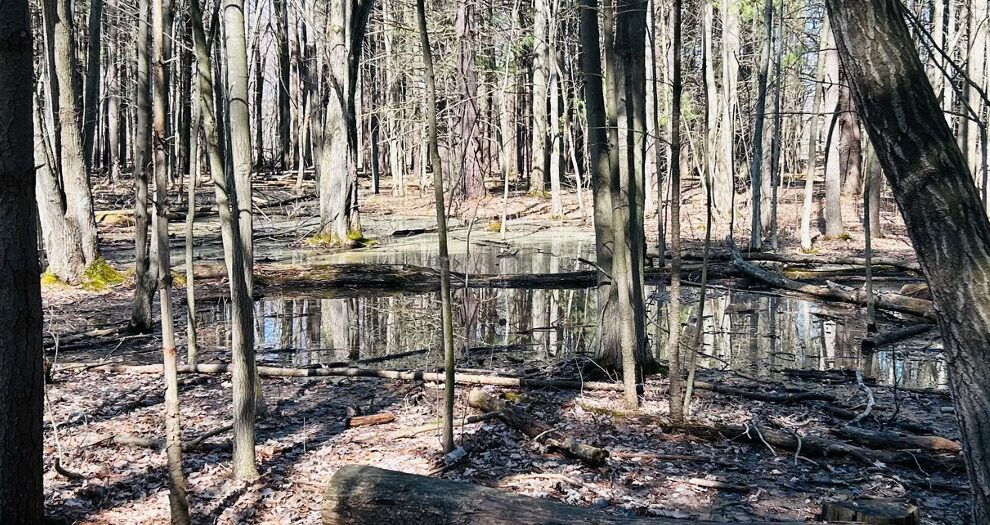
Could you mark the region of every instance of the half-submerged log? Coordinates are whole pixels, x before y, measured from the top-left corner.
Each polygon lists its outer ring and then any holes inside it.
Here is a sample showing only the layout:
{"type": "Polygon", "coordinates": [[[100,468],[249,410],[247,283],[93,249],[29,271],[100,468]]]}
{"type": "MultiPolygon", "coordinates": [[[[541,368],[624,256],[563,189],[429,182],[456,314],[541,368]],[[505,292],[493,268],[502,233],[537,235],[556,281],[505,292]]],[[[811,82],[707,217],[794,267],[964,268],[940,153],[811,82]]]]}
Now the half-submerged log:
{"type": "MultiPolygon", "coordinates": [[[[774,287],[802,293],[828,300],[850,303],[865,306],[867,302],[866,291],[832,283],[822,286],[795,281],[763,269],[744,260],[738,253],[733,262],[734,266],[749,278],[759,281],[774,287]]],[[[931,301],[889,293],[875,293],[875,306],[880,309],[913,315],[932,321],[936,320],[934,309],[931,301]]]]}
{"type": "Polygon", "coordinates": [[[853,522],[871,525],[920,525],[920,516],[917,506],[904,501],[892,499],[865,499],[826,503],[823,509],[821,519],[828,522],[853,522]]]}
{"type": "Polygon", "coordinates": [[[487,412],[495,413],[502,422],[522,432],[534,440],[540,440],[548,445],[550,449],[559,452],[567,457],[578,459],[591,466],[596,467],[603,465],[608,457],[608,452],[600,448],[580,442],[555,430],[544,422],[532,417],[519,408],[508,405],[503,401],[495,398],[478,387],[470,391],[468,398],[468,406],[487,412]]]}
{"type": "MultiPolygon", "coordinates": [[[[506,493],[496,489],[465,483],[359,465],[344,465],[333,474],[323,497],[321,514],[324,525],[361,525],[372,523],[379,525],[511,525],[536,525],[559,524],[588,525],[698,525],[711,522],[662,518],[623,517],[598,510],[573,506],[554,501],[506,493]]],[[[770,525],[770,522],[733,522],[739,525],[770,525]]],[[[798,522],[771,522],[775,525],[797,525],[798,522]]]]}

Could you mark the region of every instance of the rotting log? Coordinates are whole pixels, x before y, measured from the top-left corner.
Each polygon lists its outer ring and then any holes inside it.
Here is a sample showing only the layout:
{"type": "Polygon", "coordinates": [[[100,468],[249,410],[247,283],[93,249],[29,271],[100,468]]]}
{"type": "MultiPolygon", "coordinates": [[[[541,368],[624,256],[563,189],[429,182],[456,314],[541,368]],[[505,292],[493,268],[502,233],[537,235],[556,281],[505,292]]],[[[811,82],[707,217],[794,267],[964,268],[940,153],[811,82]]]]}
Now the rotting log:
{"type": "Polygon", "coordinates": [[[861,343],[861,350],[865,352],[871,352],[880,347],[891,344],[936,330],[938,327],[933,324],[919,324],[899,328],[884,332],[875,334],[863,339],[861,343]]]}
{"type": "Polygon", "coordinates": [[[603,449],[577,441],[572,437],[563,434],[544,422],[529,415],[518,407],[508,405],[503,401],[492,396],[478,387],[470,391],[468,397],[469,406],[487,413],[495,413],[499,420],[523,433],[532,439],[543,442],[551,449],[573,459],[578,459],[591,466],[596,467],[603,465],[608,457],[608,452],[603,449]]]}
{"type": "Polygon", "coordinates": [[[396,420],[395,414],[388,412],[366,415],[358,415],[347,418],[346,425],[347,428],[352,428],[364,426],[372,426],[390,423],[396,420]]]}
{"type": "MultiPolygon", "coordinates": [[[[373,378],[418,381],[443,382],[445,374],[418,370],[384,370],[352,367],[342,368],[294,368],[258,366],[259,375],[263,377],[340,377],[373,378]]],[[[470,374],[457,374],[456,384],[487,385],[507,387],[551,388],[565,390],[589,390],[622,391],[623,385],[618,383],[585,381],[560,379],[542,379],[470,374]]],[[[162,374],[162,364],[137,365],[86,363],[63,363],[58,365],[57,370],[81,369],[95,372],[137,374],[162,374]]],[[[229,372],[229,365],[222,363],[195,364],[195,366],[179,365],[177,371],[181,374],[221,374],[229,372]]]]}
{"type": "MultiPolygon", "coordinates": [[[[748,277],[774,287],[793,291],[827,300],[843,302],[865,306],[867,302],[866,291],[832,283],[822,286],[795,281],[763,269],[744,260],[738,255],[733,262],[734,266],[748,277]]],[[[875,306],[880,309],[913,315],[932,321],[936,320],[933,304],[931,301],[889,293],[875,293],[875,306]]]]}
{"type": "Polygon", "coordinates": [[[868,525],[920,525],[920,514],[917,506],[908,502],[901,500],[881,498],[862,498],[860,499],[826,503],[823,508],[821,519],[828,522],[853,522],[868,525]]]}
{"type": "MultiPolygon", "coordinates": [[[[554,501],[513,494],[487,487],[360,465],[344,465],[332,475],[323,496],[321,514],[324,525],[361,525],[372,523],[379,525],[449,525],[542,525],[553,524],[592,525],[699,525],[712,522],[663,518],[626,517],[592,509],[573,506],[554,501]]],[[[737,525],[770,525],[771,522],[733,522],[737,525]]],[[[776,525],[809,525],[803,522],[772,522],[776,525]]]]}
{"type": "Polygon", "coordinates": [[[740,440],[757,444],[765,444],[793,451],[799,450],[804,455],[822,457],[845,456],[869,466],[875,466],[878,462],[928,470],[954,471],[961,472],[966,468],[963,459],[957,454],[947,456],[918,452],[877,450],[858,446],[840,441],[813,436],[802,436],[764,427],[739,425],[716,424],[712,425],[686,424],[675,428],[712,439],[719,439],[723,437],[733,440],[740,440]]]}
{"type": "Polygon", "coordinates": [[[842,427],[832,430],[832,433],[839,437],[877,449],[923,449],[938,452],[960,453],[961,449],[961,443],[940,436],[928,435],[913,435],[879,431],[873,431],[850,427],[842,427]]]}

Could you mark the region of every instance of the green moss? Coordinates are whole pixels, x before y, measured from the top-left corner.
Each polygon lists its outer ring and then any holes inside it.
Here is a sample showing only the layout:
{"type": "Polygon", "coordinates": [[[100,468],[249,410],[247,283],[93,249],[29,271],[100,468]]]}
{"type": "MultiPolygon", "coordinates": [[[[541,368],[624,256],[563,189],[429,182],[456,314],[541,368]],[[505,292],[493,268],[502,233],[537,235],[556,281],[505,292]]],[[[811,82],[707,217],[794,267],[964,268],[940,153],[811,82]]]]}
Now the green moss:
{"type": "Polygon", "coordinates": [[[499,233],[501,230],[502,224],[501,220],[497,219],[492,219],[494,220],[489,221],[486,227],[486,231],[494,233],[499,233]]]}
{"type": "Polygon", "coordinates": [[[847,241],[851,240],[851,235],[846,232],[842,232],[844,233],[840,233],[837,237],[837,239],[847,241]]]}
{"type": "Polygon", "coordinates": [[[625,418],[628,414],[624,411],[592,405],[585,403],[580,403],[581,408],[596,415],[607,416],[615,418],[625,418]]]}
{"type": "Polygon", "coordinates": [[[365,237],[362,232],[356,230],[348,233],[346,240],[340,240],[330,232],[321,232],[304,240],[305,244],[311,247],[328,248],[346,246],[361,245],[365,246],[377,243],[377,241],[373,239],[365,237]]]}
{"type": "Polygon", "coordinates": [[[176,288],[184,288],[187,283],[185,272],[171,271],[173,287],[176,288]]]}
{"type": "Polygon", "coordinates": [[[52,286],[62,284],[62,282],[54,273],[47,269],[41,276],[41,282],[42,286],[52,286]]]}
{"type": "Polygon", "coordinates": [[[90,291],[104,291],[114,286],[121,284],[125,280],[124,276],[104,259],[100,257],[86,268],[84,272],[81,285],[83,289],[90,291]]]}

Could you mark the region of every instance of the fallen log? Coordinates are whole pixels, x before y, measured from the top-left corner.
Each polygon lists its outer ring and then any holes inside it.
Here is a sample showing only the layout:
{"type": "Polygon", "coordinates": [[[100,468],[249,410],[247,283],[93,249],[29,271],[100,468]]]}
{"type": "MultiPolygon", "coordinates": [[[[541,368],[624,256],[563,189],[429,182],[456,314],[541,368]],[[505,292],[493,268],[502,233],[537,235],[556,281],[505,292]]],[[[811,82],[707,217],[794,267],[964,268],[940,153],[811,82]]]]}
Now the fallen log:
{"type": "MultiPolygon", "coordinates": [[[[774,287],[798,292],[828,300],[843,302],[865,306],[867,302],[866,291],[832,283],[822,286],[795,281],[763,269],[745,261],[738,254],[733,262],[734,266],[748,277],[774,287]]],[[[936,318],[932,301],[887,293],[875,293],[875,306],[880,309],[918,316],[934,322],[936,318]]]]}
{"type": "MultiPolygon", "coordinates": [[[[423,433],[437,431],[442,428],[442,421],[438,420],[433,423],[426,424],[403,431],[393,435],[392,439],[399,439],[410,438],[423,433]]],[[[459,426],[462,427],[466,425],[486,421],[497,418],[497,414],[493,413],[483,413],[485,414],[472,415],[459,421],[459,426]]]]}
{"type": "Polygon", "coordinates": [[[727,395],[732,395],[760,401],[782,403],[793,403],[807,401],[825,401],[834,402],[837,398],[831,394],[807,391],[791,392],[780,394],[771,394],[742,389],[716,383],[711,383],[699,381],[694,381],[694,389],[706,390],[727,395]]]}
{"type": "Polygon", "coordinates": [[[352,428],[364,426],[371,426],[385,424],[393,422],[396,418],[394,414],[389,412],[385,412],[381,413],[368,415],[358,415],[347,418],[346,423],[346,428],[352,428]]]}
{"type": "Polygon", "coordinates": [[[927,333],[937,328],[935,324],[918,324],[899,328],[885,332],[875,334],[862,340],[861,345],[861,350],[865,352],[870,352],[882,346],[888,345],[913,337],[927,333]]]}
{"type": "MultiPolygon", "coordinates": [[[[333,474],[323,496],[321,514],[324,525],[364,525],[370,523],[378,525],[439,525],[443,524],[474,525],[541,525],[554,524],[593,525],[696,525],[713,522],[656,518],[625,517],[593,509],[573,506],[550,500],[517,495],[487,487],[360,465],[344,465],[333,474]]],[[[771,522],[754,522],[733,522],[737,525],[770,525],[771,522]]],[[[809,525],[803,522],[772,522],[776,525],[809,525]]]]}
{"type": "MultiPolygon", "coordinates": [[[[258,374],[263,377],[340,377],[373,378],[418,381],[443,382],[445,378],[444,374],[419,370],[384,370],[352,367],[330,368],[292,368],[265,366],[257,366],[258,374]]],[[[559,379],[543,379],[471,374],[458,374],[455,378],[456,384],[487,385],[509,387],[554,388],[565,390],[584,390],[623,391],[623,385],[618,383],[559,379]]],[[[83,369],[89,371],[108,373],[143,374],[162,374],[161,364],[135,365],[88,363],[63,363],[58,365],[58,370],[83,369]]],[[[223,363],[207,363],[193,366],[189,365],[179,365],[176,370],[180,374],[221,374],[230,372],[230,365],[223,363]]]]}
{"type": "Polygon", "coordinates": [[[940,436],[928,435],[912,435],[878,431],[871,431],[847,426],[831,430],[832,433],[845,439],[878,449],[923,449],[938,452],[960,453],[961,449],[960,443],[940,436]]]}
{"type": "MultiPolygon", "coordinates": [[[[113,435],[102,435],[92,443],[99,444],[103,443],[142,448],[150,448],[159,451],[163,451],[165,447],[165,442],[163,438],[154,438],[125,434],[117,434],[113,435]]],[[[208,431],[191,440],[182,443],[182,450],[185,452],[197,451],[203,448],[203,443],[208,439],[232,430],[232,426],[229,425],[208,431]]]]}
{"type": "Polygon", "coordinates": [[[826,503],[823,508],[821,519],[830,522],[851,522],[862,523],[866,525],[920,525],[920,515],[917,506],[902,500],[862,498],[848,501],[826,503]]]}
{"type": "Polygon", "coordinates": [[[534,440],[546,443],[550,449],[560,453],[567,457],[578,459],[591,466],[596,467],[603,465],[608,457],[608,451],[597,447],[579,442],[573,438],[565,435],[540,420],[533,418],[517,407],[508,405],[503,401],[495,398],[478,387],[470,391],[468,397],[468,403],[471,407],[482,411],[495,413],[502,422],[520,431],[534,440]]]}
{"type": "Polygon", "coordinates": [[[792,451],[800,450],[801,454],[823,457],[840,456],[849,457],[869,466],[874,466],[879,462],[887,464],[895,464],[914,468],[931,469],[946,471],[962,471],[966,468],[960,455],[946,456],[938,456],[923,452],[890,451],[870,449],[835,440],[812,436],[801,436],[765,427],[717,424],[712,425],[688,424],[676,428],[713,439],[726,438],[760,444],[766,444],[792,451]]]}
{"type": "MultiPolygon", "coordinates": [[[[727,250],[710,250],[709,259],[733,261],[737,254],[747,261],[764,261],[788,263],[806,265],[849,265],[866,266],[866,257],[844,256],[831,256],[804,254],[785,254],[756,252],[740,253],[727,250]]],[[[871,266],[888,266],[907,271],[920,272],[920,265],[916,262],[907,261],[900,258],[875,256],[871,258],[871,266]]],[[[701,259],[704,255],[700,252],[689,252],[684,253],[684,259],[701,259]]]]}

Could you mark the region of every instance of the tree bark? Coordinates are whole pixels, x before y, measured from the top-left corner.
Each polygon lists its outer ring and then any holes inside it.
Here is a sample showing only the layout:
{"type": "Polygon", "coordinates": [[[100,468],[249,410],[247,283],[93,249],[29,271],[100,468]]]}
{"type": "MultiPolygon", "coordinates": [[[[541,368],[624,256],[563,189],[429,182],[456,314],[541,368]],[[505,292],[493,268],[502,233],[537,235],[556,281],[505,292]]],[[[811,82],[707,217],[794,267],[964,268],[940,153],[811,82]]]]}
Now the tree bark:
{"type": "Polygon", "coordinates": [[[35,174],[33,162],[32,101],[32,43],[28,1],[12,0],[0,3],[0,85],[0,151],[0,209],[4,210],[0,228],[0,298],[5,306],[0,311],[0,508],[5,522],[29,524],[42,523],[44,518],[43,465],[43,361],[42,332],[43,326],[37,246],[37,222],[35,196],[35,174]]]}
{"type": "Polygon", "coordinates": [[[138,0],[136,39],[135,131],[132,143],[134,164],[135,204],[135,285],[130,326],[133,331],[143,333],[150,331],[153,322],[152,315],[152,300],[157,284],[155,276],[158,270],[153,270],[149,250],[148,230],[150,219],[148,208],[148,198],[151,144],[151,105],[149,75],[150,69],[148,51],[149,47],[148,16],[149,7],[148,0],[138,0]]]}
{"type": "Polygon", "coordinates": [[[758,74],[758,91],[756,103],[756,116],[754,125],[753,146],[753,156],[751,164],[752,212],[751,218],[750,247],[751,251],[762,251],[763,226],[761,222],[762,216],[762,192],[763,184],[761,170],[764,163],[764,130],[768,73],[772,41],[773,27],[773,0],[766,0],[764,8],[764,23],[766,31],[766,39],[762,46],[758,74]]]}
{"type": "Polygon", "coordinates": [[[236,198],[232,191],[234,184],[233,177],[225,174],[217,125],[215,120],[213,71],[202,23],[202,14],[198,0],[191,0],[194,39],[197,61],[200,111],[213,184],[219,211],[225,263],[228,273],[231,298],[231,332],[234,438],[233,469],[235,478],[250,480],[258,477],[255,459],[254,421],[256,416],[255,389],[254,325],[253,307],[244,271],[244,256],[236,208],[233,202],[236,198]]]}
{"type": "Polygon", "coordinates": [[[52,80],[59,99],[50,101],[56,109],[60,147],[58,154],[62,179],[68,208],[79,224],[83,249],[87,265],[95,262],[100,255],[88,169],[86,162],[79,116],[80,95],[78,79],[75,33],[70,0],[45,0],[44,5],[46,16],[52,19],[52,40],[54,44],[53,55],[48,57],[54,64],[55,76],[52,80]]]}
{"type": "Polygon", "coordinates": [[[102,16],[104,4],[103,0],[91,0],[88,23],[89,29],[87,37],[87,61],[84,106],[83,123],[83,145],[84,159],[90,167],[94,160],[96,129],[100,104],[99,90],[101,77],[102,27],[102,16]]]}
{"type": "Polygon", "coordinates": [[[932,293],[943,337],[951,385],[974,497],[973,523],[990,523],[990,359],[987,355],[990,342],[990,307],[985,300],[990,294],[990,224],[962,152],[953,137],[919,59],[903,17],[902,5],[894,0],[827,0],[826,5],[835,23],[840,56],[847,71],[871,141],[890,184],[932,293]]]}
{"type": "Polygon", "coordinates": [[[532,103],[533,122],[531,139],[532,165],[529,181],[531,192],[540,193],[545,192],[548,163],[547,143],[548,129],[548,90],[550,71],[550,59],[548,47],[549,37],[550,9],[549,0],[536,0],[534,4],[533,22],[532,103]]]}

